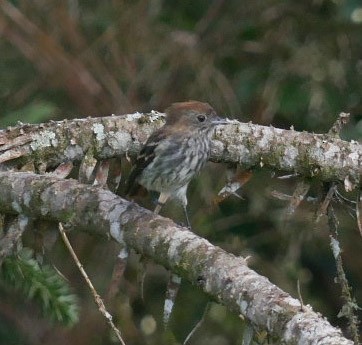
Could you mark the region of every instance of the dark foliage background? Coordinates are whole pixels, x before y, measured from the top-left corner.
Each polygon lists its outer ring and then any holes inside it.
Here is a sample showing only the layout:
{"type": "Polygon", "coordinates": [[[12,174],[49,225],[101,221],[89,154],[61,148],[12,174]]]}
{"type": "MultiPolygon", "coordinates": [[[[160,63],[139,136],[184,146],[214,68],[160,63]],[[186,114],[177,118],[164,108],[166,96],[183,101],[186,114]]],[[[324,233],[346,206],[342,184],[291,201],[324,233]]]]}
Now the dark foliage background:
{"type": "MultiPolygon", "coordinates": [[[[358,140],[362,133],[362,9],[360,1],[354,0],[262,0],[164,1],[160,0],[112,1],[53,0],[17,1],[2,0],[0,6],[0,124],[3,128],[20,121],[25,123],[86,116],[98,116],[138,111],[162,110],[174,101],[193,99],[208,101],[223,115],[245,121],[285,128],[327,133],[340,111],[351,112],[351,121],[342,134],[344,138],[358,140]]],[[[286,203],[269,196],[272,189],[292,195],[298,179],[277,180],[271,171],[257,170],[242,191],[244,200],[230,198],[217,205],[214,197],[225,181],[225,167],[211,164],[189,188],[189,200],[194,231],[235,254],[251,255],[249,265],[297,298],[297,282],[299,278],[304,301],[328,317],[332,323],[346,329],[346,320],[336,317],[342,305],[339,286],[334,283],[335,266],[329,246],[329,235],[325,220],[315,224],[315,204],[304,202],[294,215],[286,217],[286,203]]],[[[10,344],[84,344],[111,344],[114,340],[93,303],[62,243],[58,240],[54,247],[46,251],[44,261],[56,266],[69,280],[81,302],[80,322],[72,328],[65,328],[42,317],[38,306],[0,283],[0,342],[10,344]]],[[[150,264],[145,284],[145,301],[141,300],[136,280],[137,258],[132,255],[119,294],[108,306],[114,314],[128,344],[160,344],[163,297],[167,276],[164,269],[150,264]]],[[[117,251],[113,243],[80,235],[72,235],[71,241],[100,294],[106,295],[117,251]]],[[[336,204],[345,267],[358,303],[362,302],[362,241],[355,221],[344,205],[336,204]]],[[[204,325],[193,338],[193,344],[241,344],[242,329],[239,318],[218,305],[213,305],[204,325]]],[[[201,315],[207,299],[200,291],[184,282],[178,298],[172,324],[177,341],[181,342],[201,315]]],[[[171,205],[163,214],[179,220],[177,207],[171,205]]],[[[309,195],[317,196],[320,190],[319,181],[314,181],[309,195]]],[[[152,208],[150,200],[145,198],[144,205],[152,208]]],[[[29,235],[26,243],[35,240],[29,235]]]]}

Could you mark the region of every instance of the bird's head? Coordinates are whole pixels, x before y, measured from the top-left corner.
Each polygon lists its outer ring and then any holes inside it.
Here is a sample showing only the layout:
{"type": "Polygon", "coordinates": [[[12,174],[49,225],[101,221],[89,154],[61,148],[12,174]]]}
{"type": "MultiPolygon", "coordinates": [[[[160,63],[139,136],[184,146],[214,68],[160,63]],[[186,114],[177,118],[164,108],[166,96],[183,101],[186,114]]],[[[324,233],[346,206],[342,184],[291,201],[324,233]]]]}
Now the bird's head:
{"type": "Polygon", "coordinates": [[[196,101],[189,101],[183,102],[173,103],[170,107],[166,109],[166,125],[170,125],[181,128],[200,129],[212,129],[215,125],[220,124],[227,124],[226,120],[222,119],[218,117],[215,110],[207,103],[196,101]]]}

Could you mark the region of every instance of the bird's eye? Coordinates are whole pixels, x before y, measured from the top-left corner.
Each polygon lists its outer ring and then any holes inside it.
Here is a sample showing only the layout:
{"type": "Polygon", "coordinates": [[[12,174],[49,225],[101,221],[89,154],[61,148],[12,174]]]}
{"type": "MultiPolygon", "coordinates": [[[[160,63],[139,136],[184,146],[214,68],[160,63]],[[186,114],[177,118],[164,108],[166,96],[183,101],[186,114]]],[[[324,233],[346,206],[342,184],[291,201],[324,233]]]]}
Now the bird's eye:
{"type": "Polygon", "coordinates": [[[204,115],[198,115],[197,118],[199,122],[204,122],[206,120],[206,116],[204,115]]]}

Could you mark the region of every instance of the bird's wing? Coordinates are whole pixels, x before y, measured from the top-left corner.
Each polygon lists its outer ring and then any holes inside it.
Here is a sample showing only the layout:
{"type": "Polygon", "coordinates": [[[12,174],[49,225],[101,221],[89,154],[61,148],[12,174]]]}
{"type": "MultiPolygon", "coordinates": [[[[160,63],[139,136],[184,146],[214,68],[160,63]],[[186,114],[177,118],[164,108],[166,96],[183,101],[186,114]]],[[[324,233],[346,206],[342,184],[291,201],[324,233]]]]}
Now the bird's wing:
{"type": "Polygon", "coordinates": [[[165,131],[156,130],[147,140],[140,152],[134,165],[132,169],[129,177],[126,184],[126,188],[125,193],[131,196],[136,194],[139,187],[138,182],[137,184],[137,179],[145,168],[151,163],[155,156],[155,150],[160,143],[165,139],[166,135],[165,131]]]}

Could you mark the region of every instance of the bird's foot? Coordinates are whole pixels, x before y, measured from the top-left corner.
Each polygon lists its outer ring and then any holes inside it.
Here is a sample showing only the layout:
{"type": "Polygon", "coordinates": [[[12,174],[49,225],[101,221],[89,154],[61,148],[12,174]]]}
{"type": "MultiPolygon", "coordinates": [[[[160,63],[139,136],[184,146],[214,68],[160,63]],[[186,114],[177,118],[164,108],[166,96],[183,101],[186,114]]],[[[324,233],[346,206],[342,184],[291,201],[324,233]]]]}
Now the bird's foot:
{"type": "Polygon", "coordinates": [[[176,224],[182,227],[186,228],[191,231],[192,231],[192,229],[191,225],[186,222],[177,222],[176,224]]]}

